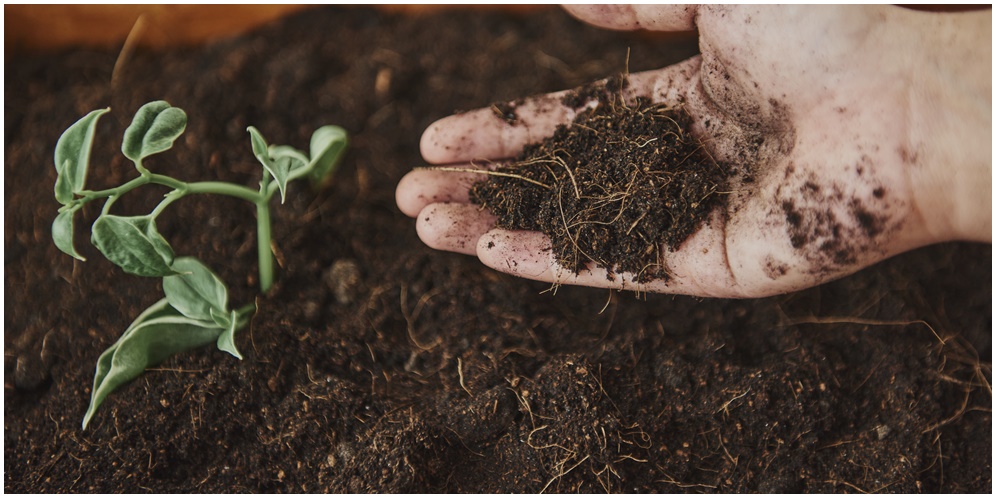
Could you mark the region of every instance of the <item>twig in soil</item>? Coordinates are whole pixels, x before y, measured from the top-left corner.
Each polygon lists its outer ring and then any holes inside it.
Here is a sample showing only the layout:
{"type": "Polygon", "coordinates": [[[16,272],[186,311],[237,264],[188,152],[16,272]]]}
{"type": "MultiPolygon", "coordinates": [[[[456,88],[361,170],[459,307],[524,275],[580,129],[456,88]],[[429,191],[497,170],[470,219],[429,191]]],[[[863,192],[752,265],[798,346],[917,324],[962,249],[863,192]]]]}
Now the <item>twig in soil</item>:
{"type": "Polygon", "coordinates": [[[738,465],[739,461],[739,454],[737,457],[733,457],[728,450],[723,442],[723,437],[721,432],[717,431],[717,437],[719,445],[722,449],[726,456],[733,465],[731,472],[735,471],[738,465]]]}
{"type": "Polygon", "coordinates": [[[420,169],[450,172],[457,172],[488,175],[491,176],[498,176],[512,178],[522,180],[539,186],[548,190],[552,188],[552,187],[541,182],[516,174],[477,169],[470,168],[450,167],[440,167],[419,167],[414,169],[420,169]]]}
{"type": "Polygon", "coordinates": [[[640,427],[638,423],[634,423],[628,427],[623,428],[628,431],[624,434],[619,432],[620,440],[625,443],[632,445],[644,450],[650,449],[653,445],[651,437],[640,427]],[[622,438],[623,435],[628,436],[638,436],[631,441],[622,438]],[[637,442],[637,437],[641,442],[637,442]]]}
{"type": "Polygon", "coordinates": [[[565,231],[569,239],[577,251],[575,254],[574,266],[577,266],[577,253],[580,253],[591,261],[595,261],[600,262],[600,261],[588,254],[578,245],[576,237],[570,233],[570,227],[567,222],[563,207],[562,198],[563,188],[558,193],[558,205],[565,231]]]}
{"type": "Polygon", "coordinates": [[[961,405],[957,411],[951,416],[944,420],[934,424],[921,432],[924,434],[938,429],[958,419],[968,412],[973,411],[977,411],[992,412],[991,408],[980,406],[968,408],[968,403],[971,397],[973,389],[969,388],[965,390],[965,395],[961,405]]]}
{"type": "Polygon", "coordinates": [[[534,415],[528,402],[518,391],[513,388],[509,390],[511,390],[515,396],[517,400],[526,410],[530,418],[531,425],[535,428],[535,420],[534,415]]]}
{"type": "Polygon", "coordinates": [[[980,361],[979,355],[974,346],[959,336],[954,336],[950,341],[949,347],[943,352],[943,363],[936,375],[943,380],[959,384],[985,388],[991,398],[992,395],[992,387],[986,375],[988,373],[991,377],[991,363],[984,363],[980,361]],[[944,373],[949,360],[969,367],[975,380],[959,381],[944,373]]]}
{"type": "Polygon", "coordinates": [[[595,432],[595,437],[601,444],[601,451],[605,453],[608,443],[608,441],[604,426],[600,426],[599,429],[602,435],[600,441],[598,437],[598,432],[595,432]]]}
{"type": "Polygon", "coordinates": [[[550,286],[539,293],[540,294],[550,293],[555,296],[561,285],[559,279],[560,273],[558,273],[558,279],[550,283],[550,286]]]}
{"type": "MultiPolygon", "coordinates": [[[[656,253],[657,258],[657,262],[649,263],[644,266],[637,274],[636,281],[638,282],[642,281],[641,276],[645,274],[653,268],[663,268],[666,275],[666,269],[661,259],[661,253],[659,249],[656,253]]],[[[638,294],[640,289],[637,289],[638,294]]]]}
{"type": "Polygon", "coordinates": [[[858,486],[845,481],[827,480],[825,483],[836,485],[844,485],[849,487],[863,494],[877,494],[881,492],[887,488],[895,484],[895,482],[891,482],[880,487],[870,491],[863,489],[858,486]]]}
{"type": "Polygon", "coordinates": [[[593,373],[589,371],[588,375],[592,377],[596,382],[602,395],[607,399],[616,411],[618,413],[622,413],[618,406],[605,390],[603,385],[602,378],[602,365],[603,364],[599,363],[598,377],[596,378],[593,373]]]}
{"type": "Polygon", "coordinates": [[[401,310],[407,324],[407,330],[409,338],[416,347],[421,351],[428,351],[440,344],[441,338],[437,336],[433,342],[427,346],[420,343],[415,337],[414,324],[425,304],[433,297],[441,291],[437,289],[422,295],[415,307],[411,312],[408,311],[407,300],[408,291],[407,286],[402,286],[400,290],[400,300],[401,310]]]}
{"type": "Polygon", "coordinates": [[[535,164],[558,164],[566,171],[572,183],[577,199],[581,199],[581,193],[576,179],[572,170],[561,158],[556,155],[559,152],[567,153],[561,149],[550,151],[548,156],[552,159],[539,158],[519,163],[516,165],[523,166],[527,166],[535,164]]]}
{"type": "MultiPolygon", "coordinates": [[[[550,485],[555,481],[565,476],[575,469],[590,458],[590,455],[586,455],[584,458],[579,461],[569,469],[560,473],[552,478],[543,488],[538,494],[543,494],[550,485]]],[[[566,461],[562,463],[566,463],[566,461]]]]}
{"type": "Polygon", "coordinates": [[[280,268],[285,268],[285,258],[283,253],[279,249],[275,240],[271,240],[270,247],[271,250],[277,263],[280,268]]]}
{"type": "Polygon", "coordinates": [[[609,289],[608,293],[608,297],[605,304],[601,310],[597,313],[600,315],[608,308],[610,303],[612,302],[613,294],[613,289],[609,289]]]}
{"type": "Polygon", "coordinates": [[[601,471],[597,472],[592,472],[593,475],[595,475],[596,479],[602,487],[606,494],[611,494],[611,476],[607,475],[604,482],[603,481],[601,475],[607,473],[614,475],[618,478],[620,478],[619,474],[615,470],[610,464],[606,464],[601,471]]]}
{"type": "Polygon", "coordinates": [[[138,41],[145,28],[145,13],[139,15],[126,38],[113,67],[111,77],[111,85],[112,91],[117,88],[117,83],[120,74],[123,70],[124,66],[129,60],[135,49],[138,41]]]}
{"type": "MultiPolygon", "coordinates": [[[[254,353],[259,357],[259,351],[255,343],[253,333],[254,329],[254,325],[255,315],[250,318],[249,327],[249,336],[251,344],[253,348],[254,353]]],[[[256,296],[254,300],[255,305],[259,310],[259,296],[256,296]]]]}
{"type": "MultiPolygon", "coordinates": [[[[943,458],[940,433],[938,432],[935,437],[935,441],[937,445],[937,455],[934,461],[939,464],[939,473],[938,488],[943,490],[944,480],[944,473],[943,458]]],[[[933,461],[930,465],[926,470],[933,466],[933,461]]]]}
{"type": "Polygon", "coordinates": [[[545,425],[534,429],[527,435],[527,440],[526,442],[529,447],[535,450],[539,450],[551,448],[557,448],[565,451],[569,453],[573,456],[576,452],[565,447],[559,444],[553,443],[542,446],[538,446],[534,445],[531,441],[532,436],[536,433],[549,427],[550,426],[545,425]]]}
{"type": "MultiPolygon", "coordinates": [[[[661,471],[668,480],[658,480],[654,481],[657,482],[673,485],[683,489],[698,487],[706,488],[711,489],[716,489],[719,487],[715,485],[705,484],[688,484],[680,482],[676,480],[671,476],[665,472],[661,471]]],[[[657,469],[662,470],[658,464],[657,469]]]]}
{"type": "Polygon", "coordinates": [[[464,377],[462,369],[462,360],[458,356],[457,361],[457,367],[460,387],[469,395],[474,396],[466,386],[464,382],[464,377]]]}
{"type": "Polygon", "coordinates": [[[846,440],[840,441],[824,446],[817,448],[816,451],[818,451],[832,448],[848,444],[852,444],[858,440],[852,439],[850,440],[846,440]]]}
{"type": "Polygon", "coordinates": [[[991,396],[991,386],[984,377],[979,381],[969,381],[963,380],[941,373],[937,373],[936,375],[940,380],[962,386],[973,388],[981,387],[986,388],[991,396]]]}
{"type": "Polygon", "coordinates": [[[942,346],[947,342],[942,338],[930,324],[923,320],[901,321],[903,320],[889,320],[867,319],[855,317],[839,317],[835,316],[821,317],[809,316],[790,320],[782,325],[785,326],[792,326],[802,324],[851,324],[881,326],[904,326],[916,324],[921,324],[927,327],[939,342],[942,346]]]}
{"type": "Polygon", "coordinates": [[[571,125],[572,126],[580,128],[581,128],[593,133],[593,134],[598,135],[599,131],[582,123],[578,123],[576,122],[571,125]]]}

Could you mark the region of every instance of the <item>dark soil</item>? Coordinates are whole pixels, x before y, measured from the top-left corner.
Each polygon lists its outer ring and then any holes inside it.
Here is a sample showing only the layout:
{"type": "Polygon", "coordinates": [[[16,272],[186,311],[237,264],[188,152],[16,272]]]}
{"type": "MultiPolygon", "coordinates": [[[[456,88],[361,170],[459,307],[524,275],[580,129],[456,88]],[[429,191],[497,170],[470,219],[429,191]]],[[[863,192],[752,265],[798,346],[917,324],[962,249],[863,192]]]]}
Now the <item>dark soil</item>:
{"type": "MultiPolygon", "coordinates": [[[[590,262],[608,270],[610,279],[615,271],[633,273],[637,282],[667,278],[667,266],[660,248],[675,249],[704,222],[709,212],[725,198],[726,170],[714,162],[688,130],[690,118],[682,108],[671,108],[640,98],[628,105],[610,85],[598,83],[567,95],[563,103],[578,108],[595,99],[596,107],[580,112],[570,125],[561,125],[547,140],[526,146],[520,155],[471,188],[471,200],[492,211],[500,228],[544,232],[550,239],[556,260],[574,274],[584,270],[590,262]]],[[[513,111],[495,106],[508,123],[515,126],[513,111]]],[[[627,84],[625,76],[608,80],[621,90],[627,84]]]]}
{"type": "MultiPolygon", "coordinates": [[[[628,48],[632,72],[668,65],[696,52],[694,40],[663,40],[587,27],[556,10],[524,16],[476,10],[403,17],[367,9],[328,8],[304,13],[247,35],[196,49],[137,53],[112,75],[118,53],[78,50],[56,56],[8,56],[5,66],[4,492],[433,492],[437,491],[854,492],[991,492],[991,245],[950,244],[917,250],[816,289],[760,300],[708,300],[563,287],[553,294],[546,285],[494,273],[473,258],[426,249],[394,202],[394,186],[419,161],[418,138],[427,124],[454,111],[585,84],[624,71],[628,48]],[[305,147],[313,128],[334,122],[351,131],[354,142],[333,184],[319,192],[294,184],[273,217],[280,276],[248,329],[236,338],[243,362],[210,347],[174,357],[111,395],[84,433],[78,428],[87,405],[96,360],[138,313],[160,297],[159,281],[126,275],[101,258],[82,234],[97,212],[81,212],[77,245],[88,261],[80,264],[56,249],[48,233],[59,204],[53,198],[52,150],[61,131],[88,111],[109,105],[115,109],[101,121],[90,180],[94,188],[122,183],[135,174],[118,152],[120,135],[141,103],[162,98],[188,111],[189,127],[172,151],[149,159],[146,166],[186,180],[220,179],[253,186],[260,178],[245,128],[255,124],[271,142],[305,147]]],[[[179,254],[200,257],[231,285],[233,306],[255,298],[254,211],[242,201],[199,197],[174,204],[160,219],[159,228],[179,254]]],[[[146,213],[157,199],[124,198],[114,206],[122,213],[146,213]]]]}

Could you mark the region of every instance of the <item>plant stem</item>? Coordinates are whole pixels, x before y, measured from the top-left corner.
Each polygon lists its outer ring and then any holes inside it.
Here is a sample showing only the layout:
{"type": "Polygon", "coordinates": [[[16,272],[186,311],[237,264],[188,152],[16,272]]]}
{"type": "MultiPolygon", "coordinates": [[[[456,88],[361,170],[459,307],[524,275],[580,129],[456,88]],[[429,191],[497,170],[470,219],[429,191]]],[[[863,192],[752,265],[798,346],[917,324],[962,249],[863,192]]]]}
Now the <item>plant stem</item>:
{"type": "Polygon", "coordinates": [[[272,252],[270,246],[271,242],[270,225],[270,210],[268,202],[263,201],[256,204],[257,210],[257,244],[259,263],[260,288],[263,293],[268,292],[272,285],[274,279],[273,258],[272,252]]]}
{"type": "Polygon", "coordinates": [[[85,190],[78,193],[83,197],[73,202],[81,204],[99,199],[123,194],[145,184],[149,183],[149,179],[144,176],[140,176],[124,184],[114,188],[98,191],[85,190]]]}
{"type": "Polygon", "coordinates": [[[213,194],[224,195],[248,201],[257,207],[257,245],[259,265],[259,284],[263,293],[267,292],[272,286],[274,279],[273,255],[271,249],[271,221],[269,201],[277,191],[276,184],[270,184],[270,174],[265,173],[258,192],[243,186],[224,182],[210,181],[187,183],[168,176],[152,173],[145,170],[142,175],[120,186],[100,191],[83,191],[78,194],[82,197],[69,206],[82,204],[103,198],[109,198],[102,211],[105,215],[115,200],[131,190],[150,183],[169,187],[173,189],[151,214],[153,218],[157,216],[171,203],[189,194],[213,194]]]}
{"type": "MultiPolygon", "coordinates": [[[[259,266],[259,284],[262,292],[266,293],[272,286],[274,279],[273,255],[271,249],[271,219],[269,202],[275,191],[269,184],[269,174],[264,174],[259,191],[254,191],[246,187],[222,182],[214,182],[210,181],[185,184],[181,187],[184,194],[199,194],[203,193],[225,195],[245,200],[256,205],[257,212],[257,247],[259,266]]],[[[163,180],[175,180],[164,176],[163,180]]],[[[167,184],[156,180],[156,183],[167,184]]]]}
{"type": "Polygon", "coordinates": [[[243,186],[221,182],[211,181],[188,183],[163,175],[150,173],[136,178],[124,184],[117,187],[99,191],[83,191],[78,193],[83,197],[76,202],[88,202],[103,198],[122,195],[141,186],[151,183],[161,185],[175,189],[182,195],[191,194],[220,194],[242,199],[255,204],[268,197],[264,193],[255,191],[243,186]]]}
{"type": "Polygon", "coordinates": [[[222,182],[207,181],[186,184],[186,193],[197,194],[216,194],[225,195],[245,200],[252,203],[257,204],[269,199],[260,192],[254,191],[246,187],[222,182]]]}
{"type": "Polygon", "coordinates": [[[272,286],[274,279],[273,257],[271,249],[271,221],[269,201],[275,191],[269,184],[269,175],[265,174],[258,192],[242,186],[223,182],[211,181],[188,183],[181,182],[166,176],[152,174],[148,176],[151,182],[175,188],[179,198],[188,194],[213,194],[224,195],[245,200],[254,204],[257,210],[257,247],[259,266],[259,284],[262,292],[266,293],[272,286]]]}

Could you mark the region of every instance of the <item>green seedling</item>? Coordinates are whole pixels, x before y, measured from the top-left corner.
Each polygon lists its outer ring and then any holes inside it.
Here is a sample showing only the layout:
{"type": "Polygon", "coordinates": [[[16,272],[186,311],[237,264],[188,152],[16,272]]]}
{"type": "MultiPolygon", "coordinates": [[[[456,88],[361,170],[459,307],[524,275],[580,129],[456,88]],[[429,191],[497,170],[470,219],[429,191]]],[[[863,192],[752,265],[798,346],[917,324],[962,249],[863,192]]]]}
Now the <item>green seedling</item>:
{"type": "Polygon", "coordinates": [[[62,205],[52,227],[53,241],[59,249],[79,260],[85,260],[74,247],[74,215],[90,201],[104,200],[101,211],[91,228],[91,242],[106,258],[130,274],[161,278],[165,297],[140,314],[115,343],[102,354],[98,360],[90,404],[82,423],[84,429],[107,396],[118,387],[174,354],[213,343],[221,350],[241,359],[234,340],[235,333],[247,325],[256,309],[253,303],[234,309],[229,307],[227,286],[205,265],[193,257],[175,257],[173,249],[156,227],[156,219],[170,204],[188,195],[213,194],[232,196],[254,204],[257,212],[257,241],[260,289],[265,293],[271,288],[274,278],[273,256],[271,250],[270,201],[277,192],[285,199],[288,182],[303,177],[319,184],[333,172],[348,144],[346,131],[336,126],[324,126],[313,133],[308,154],[289,146],[269,145],[256,128],[248,127],[253,154],[262,165],[262,179],[258,190],[223,182],[185,182],[148,170],[143,164],[143,159],[169,149],[186,128],[187,114],[163,100],[142,105],[124,134],[122,152],[133,164],[139,176],[117,187],[98,191],[86,190],[85,185],[97,122],[109,109],[93,111],[68,128],[59,139],[54,154],[56,168],[55,197],[62,205]],[[112,205],[123,195],[150,183],[171,189],[148,216],[120,216],[109,213],[112,205]]]}

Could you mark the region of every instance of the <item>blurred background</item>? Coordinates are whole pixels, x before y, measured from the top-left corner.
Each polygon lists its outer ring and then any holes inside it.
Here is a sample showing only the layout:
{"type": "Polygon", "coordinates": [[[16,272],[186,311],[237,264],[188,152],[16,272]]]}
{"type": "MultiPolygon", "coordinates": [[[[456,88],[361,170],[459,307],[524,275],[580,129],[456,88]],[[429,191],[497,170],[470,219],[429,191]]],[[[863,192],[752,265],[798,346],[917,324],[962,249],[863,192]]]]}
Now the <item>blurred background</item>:
{"type": "MultiPolygon", "coordinates": [[[[258,5],[4,5],[4,54],[52,52],[71,47],[110,48],[128,41],[129,46],[161,48],[200,44],[238,34],[280,17],[304,10],[319,7],[316,5],[258,5]]],[[[486,6],[425,5],[382,5],[376,7],[387,11],[418,12],[450,8],[487,8],[522,11],[557,8],[551,5],[508,5],[486,6]]]]}

